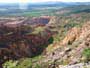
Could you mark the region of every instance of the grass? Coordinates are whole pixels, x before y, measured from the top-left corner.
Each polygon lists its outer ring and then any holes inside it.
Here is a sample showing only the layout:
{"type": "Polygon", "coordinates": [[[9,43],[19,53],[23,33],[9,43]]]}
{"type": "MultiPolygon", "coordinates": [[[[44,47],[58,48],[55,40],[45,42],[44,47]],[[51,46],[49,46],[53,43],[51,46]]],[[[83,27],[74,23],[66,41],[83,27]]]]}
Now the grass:
{"type": "Polygon", "coordinates": [[[3,64],[3,68],[41,68],[39,64],[35,63],[43,58],[41,57],[43,56],[36,56],[38,57],[30,58],[23,58],[17,61],[10,60],[6,62],[3,64]]]}
{"type": "Polygon", "coordinates": [[[20,14],[20,15],[28,17],[37,17],[45,15],[47,15],[51,16],[55,14],[56,13],[54,13],[56,9],[47,9],[45,10],[33,10],[28,12],[24,12],[20,14]]]}
{"type": "Polygon", "coordinates": [[[83,55],[86,59],[85,60],[86,62],[90,61],[90,48],[86,48],[86,50],[85,48],[82,54],[83,54],[83,55]]]}
{"type": "Polygon", "coordinates": [[[37,29],[36,27],[32,33],[33,34],[37,34],[45,30],[45,27],[37,27],[37,29]]]}
{"type": "MultiPolygon", "coordinates": [[[[73,18],[75,17],[73,16],[74,17],[68,16],[70,17],[64,16],[62,16],[62,20],[60,17],[56,22],[55,20],[55,24],[54,27],[55,25],[57,26],[53,29],[50,30],[54,31],[58,31],[58,32],[54,37],[53,35],[53,40],[52,38],[50,39],[49,40],[50,44],[51,42],[52,44],[48,45],[48,47],[46,48],[48,52],[48,53],[54,51],[55,46],[54,48],[53,44],[52,40],[55,42],[56,42],[56,43],[61,41],[66,35],[66,34],[69,29],[70,28],[77,27],[81,27],[83,24],[84,23],[88,21],[90,17],[90,13],[82,13],[84,14],[80,13],[80,17],[73,18]],[[68,21],[66,24],[65,21],[66,21],[68,20],[68,21]],[[60,22],[57,21],[60,20],[60,22]],[[60,31],[61,30],[63,31],[60,31]]],[[[13,60],[8,61],[3,64],[3,68],[32,68],[34,65],[34,68],[43,68],[40,66],[44,65],[48,65],[48,63],[45,64],[44,62],[42,65],[36,63],[39,61],[43,59],[44,58],[40,55],[41,56],[37,56],[33,58],[27,58],[21,59],[17,61],[13,61],[13,60]]],[[[50,10],[46,11],[48,10],[44,11],[46,10],[41,11],[37,11],[25,12],[20,15],[27,16],[28,16],[35,17],[33,16],[37,17],[43,15],[48,15],[52,16],[50,15],[54,16],[54,13],[51,12],[55,12],[51,9],[50,10]]],[[[87,57],[86,58],[86,60],[90,60],[90,48],[88,48],[83,51],[83,56],[87,57]]],[[[32,33],[33,34],[37,34],[44,31],[46,29],[43,27],[37,27],[37,29],[36,27],[32,33]]],[[[77,44],[81,44],[79,43],[83,41],[81,39],[80,41],[76,41],[73,45],[75,45],[72,47],[77,46],[79,45],[77,44]]],[[[65,65],[68,64],[68,63],[67,59],[66,61],[62,61],[62,63],[60,63],[65,65]]],[[[69,14],[73,14],[75,13],[71,13],[69,14]]],[[[59,14],[58,17],[60,16],[59,14]]],[[[27,34],[29,34],[28,32],[27,34]]]]}

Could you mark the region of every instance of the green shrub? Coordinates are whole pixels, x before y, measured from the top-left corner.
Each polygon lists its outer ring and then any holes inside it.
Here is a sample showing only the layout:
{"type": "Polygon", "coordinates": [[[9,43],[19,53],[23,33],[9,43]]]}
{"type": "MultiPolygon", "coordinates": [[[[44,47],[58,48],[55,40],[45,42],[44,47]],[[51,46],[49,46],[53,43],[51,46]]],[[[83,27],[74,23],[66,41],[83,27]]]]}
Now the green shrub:
{"type": "Polygon", "coordinates": [[[24,59],[20,60],[18,64],[15,68],[32,68],[32,60],[28,58],[26,59],[24,59]]]}
{"type": "Polygon", "coordinates": [[[23,58],[17,61],[10,60],[8,61],[3,64],[3,68],[41,68],[41,66],[42,65],[35,63],[43,57],[40,56],[36,56],[38,57],[30,58],[23,58]]]}
{"type": "Polygon", "coordinates": [[[60,38],[59,34],[58,34],[54,36],[54,41],[56,42],[60,42],[60,38]]]}
{"type": "Polygon", "coordinates": [[[79,26],[79,24],[75,23],[67,23],[64,27],[68,29],[76,26],[79,26]]]}
{"type": "Polygon", "coordinates": [[[23,59],[17,62],[18,61],[15,61],[11,60],[6,62],[3,64],[3,68],[32,68],[32,63],[31,59],[23,59]]]}
{"type": "Polygon", "coordinates": [[[36,68],[40,68],[42,67],[38,64],[37,64],[33,67],[36,68]]]}
{"type": "Polygon", "coordinates": [[[53,37],[50,37],[48,41],[51,45],[52,44],[54,40],[53,37]]]}
{"type": "Polygon", "coordinates": [[[15,61],[9,60],[11,61],[7,61],[7,62],[3,64],[3,68],[15,68],[16,64],[17,66],[17,61],[15,61]]]}
{"type": "Polygon", "coordinates": [[[86,61],[89,61],[90,59],[90,48],[86,48],[85,50],[84,48],[83,55],[86,59],[86,61]]]}

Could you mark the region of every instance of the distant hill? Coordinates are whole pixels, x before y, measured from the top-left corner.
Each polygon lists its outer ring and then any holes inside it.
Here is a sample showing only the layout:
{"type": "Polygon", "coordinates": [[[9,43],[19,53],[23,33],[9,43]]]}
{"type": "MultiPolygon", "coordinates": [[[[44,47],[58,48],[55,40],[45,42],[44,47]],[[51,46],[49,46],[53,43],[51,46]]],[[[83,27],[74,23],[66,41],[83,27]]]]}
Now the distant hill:
{"type": "MultiPolygon", "coordinates": [[[[20,5],[18,3],[14,3],[10,4],[12,3],[8,4],[10,3],[4,4],[6,3],[0,4],[0,16],[37,16],[48,15],[52,16],[56,14],[53,14],[58,10],[60,10],[62,8],[66,10],[69,9],[74,11],[75,13],[78,9],[82,11],[81,9],[85,8],[85,9],[90,7],[90,2],[43,2],[41,3],[28,3],[27,8],[28,9],[20,9],[20,5]]],[[[89,11],[88,9],[87,11],[89,11]]]]}
{"type": "MultiPolygon", "coordinates": [[[[66,6],[79,5],[90,5],[90,2],[54,2],[50,1],[52,2],[48,1],[50,2],[46,2],[34,3],[27,3],[28,5],[28,7],[37,7],[50,6],[48,7],[52,6],[50,7],[57,6],[66,6]]],[[[19,3],[1,3],[0,6],[0,8],[6,8],[19,7],[19,3]]]]}

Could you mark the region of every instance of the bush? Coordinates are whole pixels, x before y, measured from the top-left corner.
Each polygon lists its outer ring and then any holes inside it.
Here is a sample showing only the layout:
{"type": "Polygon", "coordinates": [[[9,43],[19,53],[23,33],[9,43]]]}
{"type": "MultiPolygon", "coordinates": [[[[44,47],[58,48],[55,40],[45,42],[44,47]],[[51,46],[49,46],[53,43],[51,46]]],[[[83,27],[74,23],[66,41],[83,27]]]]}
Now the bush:
{"type": "Polygon", "coordinates": [[[53,37],[50,37],[48,41],[50,45],[51,44],[52,44],[54,40],[53,37]]]}
{"type": "Polygon", "coordinates": [[[86,61],[89,61],[90,59],[90,48],[86,48],[85,50],[84,48],[83,55],[86,59],[86,61]]]}
{"type": "Polygon", "coordinates": [[[68,23],[63,27],[69,29],[70,28],[81,25],[73,22],[72,23],[68,23]]]}
{"type": "Polygon", "coordinates": [[[15,61],[9,60],[11,61],[7,61],[7,62],[3,64],[3,68],[15,68],[16,64],[17,66],[17,61],[13,62],[15,61]]]}
{"type": "Polygon", "coordinates": [[[30,68],[28,67],[32,68],[32,64],[31,60],[27,59],[23,60],[25,61],[21,61],[21,64],[19,61],[19,64],[15,67],[18,68],[30,68]]]}
{"type": "Polygon", "coordinates": [[[23,58],[17,61],[10,60],[6,62],[3,64],[3,68],[43,68],[40,66],[42,65],[35,63],[43,57],[40,56],[36,56],[38,57],[30,58],[23,58]]]}
{"type": "Polygon", "coordinates": [[[23,59],[17,62],[18,61],[15,61],[11,60],[6,62],[3,64],[3,68],[32,68],[32,64],[31,59],[23,59]]]}

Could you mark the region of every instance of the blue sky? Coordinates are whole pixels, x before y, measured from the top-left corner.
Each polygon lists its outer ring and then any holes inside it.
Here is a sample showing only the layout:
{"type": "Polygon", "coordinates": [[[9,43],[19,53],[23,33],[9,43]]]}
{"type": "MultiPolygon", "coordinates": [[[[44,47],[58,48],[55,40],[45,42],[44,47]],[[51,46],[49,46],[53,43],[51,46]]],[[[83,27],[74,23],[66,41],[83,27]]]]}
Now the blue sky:
{"type": "Polygon", "coordinates": [[[68,2],[90,2],[90,0],[0,0],[0,3],[16,3],[16,2],[20,3],[24,2],[22,3],[33,2],[44,2],[51,1],[55,1],[68,2]]]}

